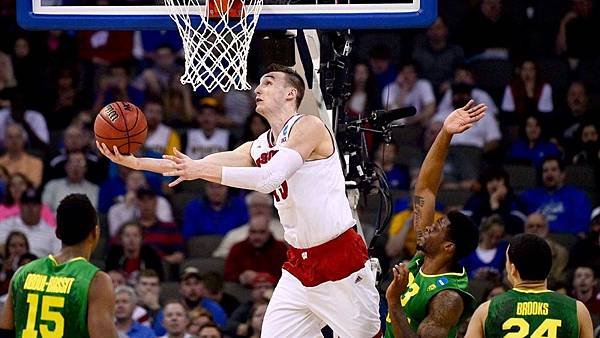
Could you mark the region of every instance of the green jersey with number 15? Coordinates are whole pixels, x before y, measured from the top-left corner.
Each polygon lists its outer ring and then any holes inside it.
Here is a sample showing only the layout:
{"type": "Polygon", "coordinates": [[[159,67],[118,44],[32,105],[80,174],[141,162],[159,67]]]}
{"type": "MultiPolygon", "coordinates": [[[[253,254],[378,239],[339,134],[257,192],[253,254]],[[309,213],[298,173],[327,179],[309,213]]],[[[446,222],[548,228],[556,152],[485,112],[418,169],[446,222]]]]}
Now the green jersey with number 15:
{"type": "Polygon", "coordinates": [[[15,333],[17,338],[32,338],[89,337],[87,324],[88,294],[90,283],[99,269],[81,257],[72,259],[62,264],[58,264],[52,255],[34,261],[24,266],[16,272],[11,285],[15,323],[15,333]]]}
{"type": "MultiPolygon", "coordinates": [[[[421,255],[416,255],[409,263],[407,267],[409,272],[408,286],[406,291],[401,297],[401,304],[411,327],[415,333],[417,332],[419,325],[427,316],[429,303],[433,297],[443,290],[453,290],[459,293],[462,297],[464,301],[464,310],[461,319],[457,325],[451,328],[448,337],[455,337],[457,330],[463,319],[473,311],[474,305],[474,298],[467,292],[468,282],[468,278],[464,268],[461,273],[449,273],[434,275],[428,275],[422,272],[421,268],[425,257],[421,255]]],[[[386,321],[386,327],[385,338],[394,338],[389,312],[386,321]]]]}

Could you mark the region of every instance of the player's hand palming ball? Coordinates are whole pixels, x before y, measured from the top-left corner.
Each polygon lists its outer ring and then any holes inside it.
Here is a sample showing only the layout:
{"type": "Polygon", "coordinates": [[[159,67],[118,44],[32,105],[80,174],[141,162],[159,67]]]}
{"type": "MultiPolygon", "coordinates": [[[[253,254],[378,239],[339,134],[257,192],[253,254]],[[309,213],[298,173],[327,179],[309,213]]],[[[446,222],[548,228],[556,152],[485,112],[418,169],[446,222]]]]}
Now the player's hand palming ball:
{"type": "Polygon", "coordinates": [[[144,144],[147,134],[147,122],[144,114],[138,107],[131,103],[127,102],[113,102],[104,107],[99,113],[95,119],[94,128],[95,137],[98,142],[106,144],[111,151],[115,145],[121,154],[129,154],[135,152],[144,144]]]}

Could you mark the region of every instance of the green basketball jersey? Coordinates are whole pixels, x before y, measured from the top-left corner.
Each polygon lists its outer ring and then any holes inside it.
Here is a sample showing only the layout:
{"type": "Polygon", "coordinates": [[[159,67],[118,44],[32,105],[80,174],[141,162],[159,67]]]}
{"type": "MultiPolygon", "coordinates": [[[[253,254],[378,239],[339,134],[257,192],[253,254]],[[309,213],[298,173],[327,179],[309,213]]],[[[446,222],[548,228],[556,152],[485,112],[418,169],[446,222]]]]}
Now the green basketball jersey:
{"type": "Polygon", "coordinates": [[[486,338],[503,337],[509,336],[513,337],[578,338],[579,330],[576,301],[572,298],[552,291],[530,291],[518,289],[512,289],[492,299],[490,303],[484,329],[486,338]]]}
{"type": "MultiPolygon", "coordinates": [[[[444,290],[454,290],[462,296],[464,301],[464,311],[458,324],[450,330],[448,337],[455,337],[458,327],[464,318],[474,311],[474,297],[467,292],[468,284],[468,279],[465,269],[460,273],[448,273],[436,275],[427,275],[420,270],[424,260],[424,256],[420,255],[416,255],[408,264],[409,277],[407,290],[401,297],[401,303],[410,325],[412,329],[416,332],[420,324],[427,315],[429,302],[435,295],[444,290]]],[[[386,321],[386,327],[385,338],[394,338],[389,312],[386,321]]]]}
{"type": "Polygon", "coordinates": [[[87,325],[88,292],[90,284],[96,273],[99,269],[83,258],[76,258],[59,265],[51,255],[34,261],[24,266],[17,271],[11,285],[16,338],[33,338],[89,337],[87,325]]]}

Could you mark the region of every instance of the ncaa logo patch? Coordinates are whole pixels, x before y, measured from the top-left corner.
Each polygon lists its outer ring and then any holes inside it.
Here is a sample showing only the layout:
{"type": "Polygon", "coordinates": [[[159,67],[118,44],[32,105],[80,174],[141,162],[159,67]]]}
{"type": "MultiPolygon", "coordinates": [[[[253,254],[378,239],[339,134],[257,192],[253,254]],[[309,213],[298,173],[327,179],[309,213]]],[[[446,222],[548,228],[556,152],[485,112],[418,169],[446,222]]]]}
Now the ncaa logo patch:
{"type": "Polygon", "coordinates": [[[444,285],[448,284],[448,279],[446,277],[443,277],[439,278],[436,282],[437,285],[442,286],[446,286],[444,285]]]}

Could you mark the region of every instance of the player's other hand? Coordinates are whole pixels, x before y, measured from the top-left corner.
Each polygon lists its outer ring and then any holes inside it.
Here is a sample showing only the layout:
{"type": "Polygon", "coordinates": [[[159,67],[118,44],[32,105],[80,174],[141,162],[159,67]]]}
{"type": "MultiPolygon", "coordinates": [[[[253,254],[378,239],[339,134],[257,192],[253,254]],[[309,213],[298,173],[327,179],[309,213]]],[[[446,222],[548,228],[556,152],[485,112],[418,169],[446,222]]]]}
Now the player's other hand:
{"type": "Polygon", "coordinates": [[[461,133],[470,128],[478,121],[482,119],[485,115],[487,108],[488,107],[484,104],[475,105],[474,101],[470,100],[464,107],[455,110],[446,118],[444,122],[443,127],[446,132],[450,134],[456,134],[461,133]]]}
{"type": "Polygon", "coordinates": [[[96,141],[96,145],[102,154],[108,158],[113,162],[120,165],[131,168],[131,169],[138,170],[138,159],[133,155],[124,155],[119,152],[117,147],[113,145],[113,150],[111,151],[106,144],[96,141]]]}
{"type": "Polygon", "coordinates": [[[399,302],[402,294],[406,291],[408,282],[408,277],[409,273],[406,264],[398,264],[393,267],[393,279],[391,283],[388,287],[386,293],[386,298],[389,304],[395,304],[399,302]]]}
{"type": "Polygon", "coordinates": [[[163,155],[163,159],[166,159],[172,162],[171,168],[172,170],[164,173],[163,176],[179,176],[175,181],[171,182],[168,186],[172,188],[183,181],[188,180],[193,180],[199,177],[198,172],[201,168],[188,156],[182,153],[174,147],[173,150],[174,155],[163,155]]]}

